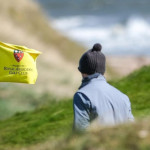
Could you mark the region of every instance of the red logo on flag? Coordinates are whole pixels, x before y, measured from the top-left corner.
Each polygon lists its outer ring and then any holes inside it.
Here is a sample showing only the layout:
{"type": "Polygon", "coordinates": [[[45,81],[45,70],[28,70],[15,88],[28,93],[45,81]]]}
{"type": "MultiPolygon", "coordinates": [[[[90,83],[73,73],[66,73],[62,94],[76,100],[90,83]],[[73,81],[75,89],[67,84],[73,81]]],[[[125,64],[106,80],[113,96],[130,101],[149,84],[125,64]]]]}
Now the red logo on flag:
{"type": "Polygon", "coordinates": [[[14,50],[14,56],[16,60],[16,61],[20,62],[22,59],[24,55],[24,53],[22,51],[18,50],[14,50]]]}

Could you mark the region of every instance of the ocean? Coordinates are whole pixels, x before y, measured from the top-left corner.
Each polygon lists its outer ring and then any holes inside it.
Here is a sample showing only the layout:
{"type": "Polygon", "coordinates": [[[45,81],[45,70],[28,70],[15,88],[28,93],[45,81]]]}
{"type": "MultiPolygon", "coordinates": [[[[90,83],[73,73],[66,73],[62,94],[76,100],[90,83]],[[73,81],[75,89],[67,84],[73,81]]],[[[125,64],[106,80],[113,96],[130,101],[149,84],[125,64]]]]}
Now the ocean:
{"type": "Polygon", "coordinates": [[[124,0],[126,1],[120,0],[75,0],[77,1],[69,0],[38,0],[46,14],[50,19],[52,26],[64,34],[64,35],[69,37],[74,40],[83,45],[88,49],[92,47],[94,43],[101,43],[103,47],[103,51],[107,54],[112,55],[150,55],[150,0],[124,0]]]}

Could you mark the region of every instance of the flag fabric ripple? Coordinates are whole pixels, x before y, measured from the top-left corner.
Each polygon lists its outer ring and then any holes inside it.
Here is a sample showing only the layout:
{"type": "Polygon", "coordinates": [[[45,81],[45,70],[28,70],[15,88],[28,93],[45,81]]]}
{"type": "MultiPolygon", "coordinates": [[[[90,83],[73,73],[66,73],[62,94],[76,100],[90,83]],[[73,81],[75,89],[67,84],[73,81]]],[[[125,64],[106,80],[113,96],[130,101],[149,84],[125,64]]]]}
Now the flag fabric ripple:
{"type": "Polygon", "coordinates": [[[38,74],[36,66],[36,61],[37,57],[42,53],[36,50],[27,48],[27,47],[16,45],[0,42],[0,82],[13,82],[22,83],[35,84],[38,74]]]}

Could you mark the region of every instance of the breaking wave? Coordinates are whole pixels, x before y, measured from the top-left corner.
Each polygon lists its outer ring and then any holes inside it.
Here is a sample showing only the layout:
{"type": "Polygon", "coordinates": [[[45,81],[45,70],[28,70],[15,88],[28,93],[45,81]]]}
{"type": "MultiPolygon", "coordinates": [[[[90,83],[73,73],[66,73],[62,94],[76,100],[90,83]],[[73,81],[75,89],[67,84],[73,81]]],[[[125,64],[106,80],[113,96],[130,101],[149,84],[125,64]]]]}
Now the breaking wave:
{"type": "Polygon", "coordinates": [[[99,42],[103,45],[103,51],[108,54],[119,54],[119,55],[123,54],[146,55],[150,55],[150,22],[142,17],[136,16],[131,16],[125,20],[121,20],[120,18],[109,17],[89,16],[72,16],[70,17],[64,17],[52,20],[53,27],[58,29],[59,30],[65,35],[82,44],[88,48],[92,46],[94,43],[99,42]]]}

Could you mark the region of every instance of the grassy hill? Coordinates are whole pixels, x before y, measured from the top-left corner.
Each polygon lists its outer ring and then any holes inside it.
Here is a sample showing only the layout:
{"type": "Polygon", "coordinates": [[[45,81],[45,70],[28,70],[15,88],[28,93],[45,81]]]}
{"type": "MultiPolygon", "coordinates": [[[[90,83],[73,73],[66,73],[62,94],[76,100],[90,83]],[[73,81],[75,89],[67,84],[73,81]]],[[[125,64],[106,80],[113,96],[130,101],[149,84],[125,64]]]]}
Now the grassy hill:
{"type": "Polygon", "coordinates": [[[127,77],[123,78],[122,80],[111,82],[111,84],[112,84],[119,89],[128,95],[131,100],[132,104],[132,107],[134,115],[141,117],[145,116],[146,115],[150,115],[150,93],[150,67],[148,66],[146,66],[138,70],[131,74],[127,77]]]}
{"type": "Polygon", "coordinates": [[[55,149],[64,150],[69,149],[73,150],[80,149],[96,150],[103,149],[110,150],[118,150],[133,149],[140,150],[138,149],[147,150],[150,148],[149,140],[150,136],[150,119],[146,119],[140,120],[141,117],[150,117],[150,94],[150,76],[149,78],[150,70],[149,66],[136,71],[130,75],[118,81],[112,81],[111,84],[118,88],[129,96],[132,104],[132,109],[133,113],[137,120],[134,124],[130,124],[109,128],[95,128],[88,132],[84,134],[71,134],[73,114],[72,109],[72,100],[62,101],[54,101],[48,94],[44,99],[48,99],[47,102],[34,111],[29,112],[19,113],[9,119],[0,122],[0,149],[4,150],[7,149],[19,149],[22,147],[29,150],[38,150],[55,149]]]}
{"type": "Polygon", "coordinates": [[[72,108],[72,104],[71,100],[65,101],[59,101],[59,102],[52,100],[50,100],[48,105],[46,104],[42,107],[32,112],[17,113],[17,114],[9,119],[0,122],[0,148],[3,148],[9,146],[18,145],[23,146],[33,144],[44,141],[48,139],[53,140],[54,138],[62,136],[64,133],[68,133],[71,129],[72,119],[72,113],[73,115],[72,108]]]}

